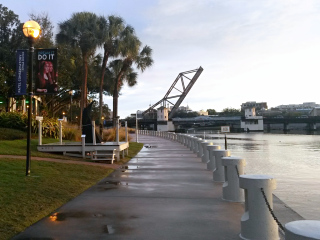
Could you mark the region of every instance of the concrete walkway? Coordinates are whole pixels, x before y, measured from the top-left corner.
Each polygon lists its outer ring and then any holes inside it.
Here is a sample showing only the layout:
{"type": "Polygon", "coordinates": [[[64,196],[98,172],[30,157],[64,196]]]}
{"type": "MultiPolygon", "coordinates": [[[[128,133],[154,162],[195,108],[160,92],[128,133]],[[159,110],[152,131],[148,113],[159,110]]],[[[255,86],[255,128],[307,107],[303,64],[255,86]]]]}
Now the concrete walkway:
{"type": "MultiPolygon", "coordinates": [[[[151,146],[151,148],[145,148],[123,168],[115,170],[112,174],[60,208],[50,216],[39,221],[14,238],[15,240],[30,239],[85,239],[160,240],[176,239],[191,240],[199,239],[204,240],[215,240],[239,239],[241,215],[244,213],[243,204],[227,202],[222,200],[222,183],[213,183],[212,172],[206,170],[206,165],[188,149],[179,143],[157,137],[147,136],[139,136],[139,141],[151,146]]],[[[283,223],[301,218],[295,213],[286,207],[277,197],[274,204],[275,211],[279,213],[278,219],[283,223]]]]}

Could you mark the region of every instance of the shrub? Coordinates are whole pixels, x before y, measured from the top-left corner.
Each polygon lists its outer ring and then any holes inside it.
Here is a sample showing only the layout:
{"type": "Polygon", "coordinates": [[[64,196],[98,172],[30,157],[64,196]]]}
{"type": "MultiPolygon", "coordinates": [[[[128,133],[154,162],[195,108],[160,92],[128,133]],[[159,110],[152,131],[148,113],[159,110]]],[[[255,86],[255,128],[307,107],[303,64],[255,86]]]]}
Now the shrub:
{"type": "MultiPolygon", "coordinates": [[[[115,142],[116,140],[116,130],[115,128],[111,128],[109,129],[104,129],[103,132],[103,141],[111,142],[115,142]]],[[[119,131],[119,141],[125,141],[125,128],[120,128],[119,131]]],[[[131,139],[130,135],[129,137],[128,135],[128,141],[132,140],[131,139]]],[[[129,133],[129,130],[128,131],[129,133]]]]}
{"type": "Polygon", "coordinates": [[[8,128],[22,130],[26,130],[27,126],[27,118],[28,120],[27,114],[25,114],[17,112],[1,112],[0,115],[0,127],[4,128],[8,128]]]}
{"type": "Polygon", "coordinates": [[[81,130],[78,125],[67,123],[69,122],[64,122],[63,125],[63,139],[73,141],[81,141],[81,130]]]}
{"type": "Polygon", "coordinates": [[[135,128],[129,128],[128,131],[128,133],[132,133],[131,134],[135,133],[135,128]]]}
{"type": "Polygon", "coordinates": [[[27,137],[26,132],[19,130],[7,128],[0,128],[1,133],[0,136],[0,140],[12,140],[23,139],[27,137]]]}

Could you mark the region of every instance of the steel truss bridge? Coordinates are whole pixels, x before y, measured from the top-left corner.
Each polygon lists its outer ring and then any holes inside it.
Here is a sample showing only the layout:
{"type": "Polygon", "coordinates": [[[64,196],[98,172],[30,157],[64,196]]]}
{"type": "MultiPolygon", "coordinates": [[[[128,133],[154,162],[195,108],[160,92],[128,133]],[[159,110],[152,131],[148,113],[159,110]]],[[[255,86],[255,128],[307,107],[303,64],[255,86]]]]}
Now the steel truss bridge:
{"type": "Polygon", "coordinates": [[[190,90],[201,74],[203,70],[201,66],[197,69],[191,70],[179,73],[178,75],[171,86],[168,91],[163,98],[143,112],[142,114],[143,116],[155,109],[158,106],[162,104],[163,107],[165,107],[167,102],[173,105],[168,117],[170,120],[174,114],[177,110],[184,99],[190,90]],[[176,95],[172,95],[172,90],[177,90],[180,94],[176,95]],[[186,86],[186,80],[190,82],[186,86]],[[172,101],[176,99],[178,100],[174,103],[172,101]]]}

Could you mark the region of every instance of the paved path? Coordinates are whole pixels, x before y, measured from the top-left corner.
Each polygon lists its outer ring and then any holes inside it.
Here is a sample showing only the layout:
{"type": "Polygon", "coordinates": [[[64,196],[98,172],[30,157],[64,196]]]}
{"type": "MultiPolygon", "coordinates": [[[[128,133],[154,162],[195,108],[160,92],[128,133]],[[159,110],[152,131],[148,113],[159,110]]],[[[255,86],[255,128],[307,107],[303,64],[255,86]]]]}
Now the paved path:
{"type": "MultiPolygon", "coordinates": [[[[78,239],[165,240],[175,239],[192,240],[198,239],[205,240],[218,240],[239,239],[240,227],[240,219],[243,212],[243,204],[227,202],[221,199],[222,191],[222,184],[212,182],[212,172],[206,170],[205,164],[188,149],[179,143],[151,136],[140,136],[138,140],[153,147],[144,149],[123,168],[115,170],[112,174],[60,208],[49,217],[44,218],[14,238],[15,240],[30,239],[78,239]]],[[[275,199],[274,207],[279,214],[279,219],[284,223],[300,217],[289,209],[279,200],[275,199]]]]}

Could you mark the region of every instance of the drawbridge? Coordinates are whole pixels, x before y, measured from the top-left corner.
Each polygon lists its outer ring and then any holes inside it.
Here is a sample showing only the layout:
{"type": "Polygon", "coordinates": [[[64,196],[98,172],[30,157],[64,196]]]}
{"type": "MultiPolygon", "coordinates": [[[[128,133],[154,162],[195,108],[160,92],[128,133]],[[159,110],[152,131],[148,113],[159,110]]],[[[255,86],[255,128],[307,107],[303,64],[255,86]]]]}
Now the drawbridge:
{"type": "Polygon", "coordinates": [[[197,69],[191,70],[179,73],[178,75],[171,86],[168,91],[162,99],[153,105],[148,108],[147,110],[142,113],[142,115],[144,115],[150,112],[158,106],[160,105],[165,107],[167,103],[173,105],[169,114],[168,118],[171,119],[190,90],[201,74],[203,70],[201,66],[197,69]],[[177,101],[174,103],[175,99],[177,101]],[[179,94],[174,94],[174,93],[178,93],[179,94]]]}

